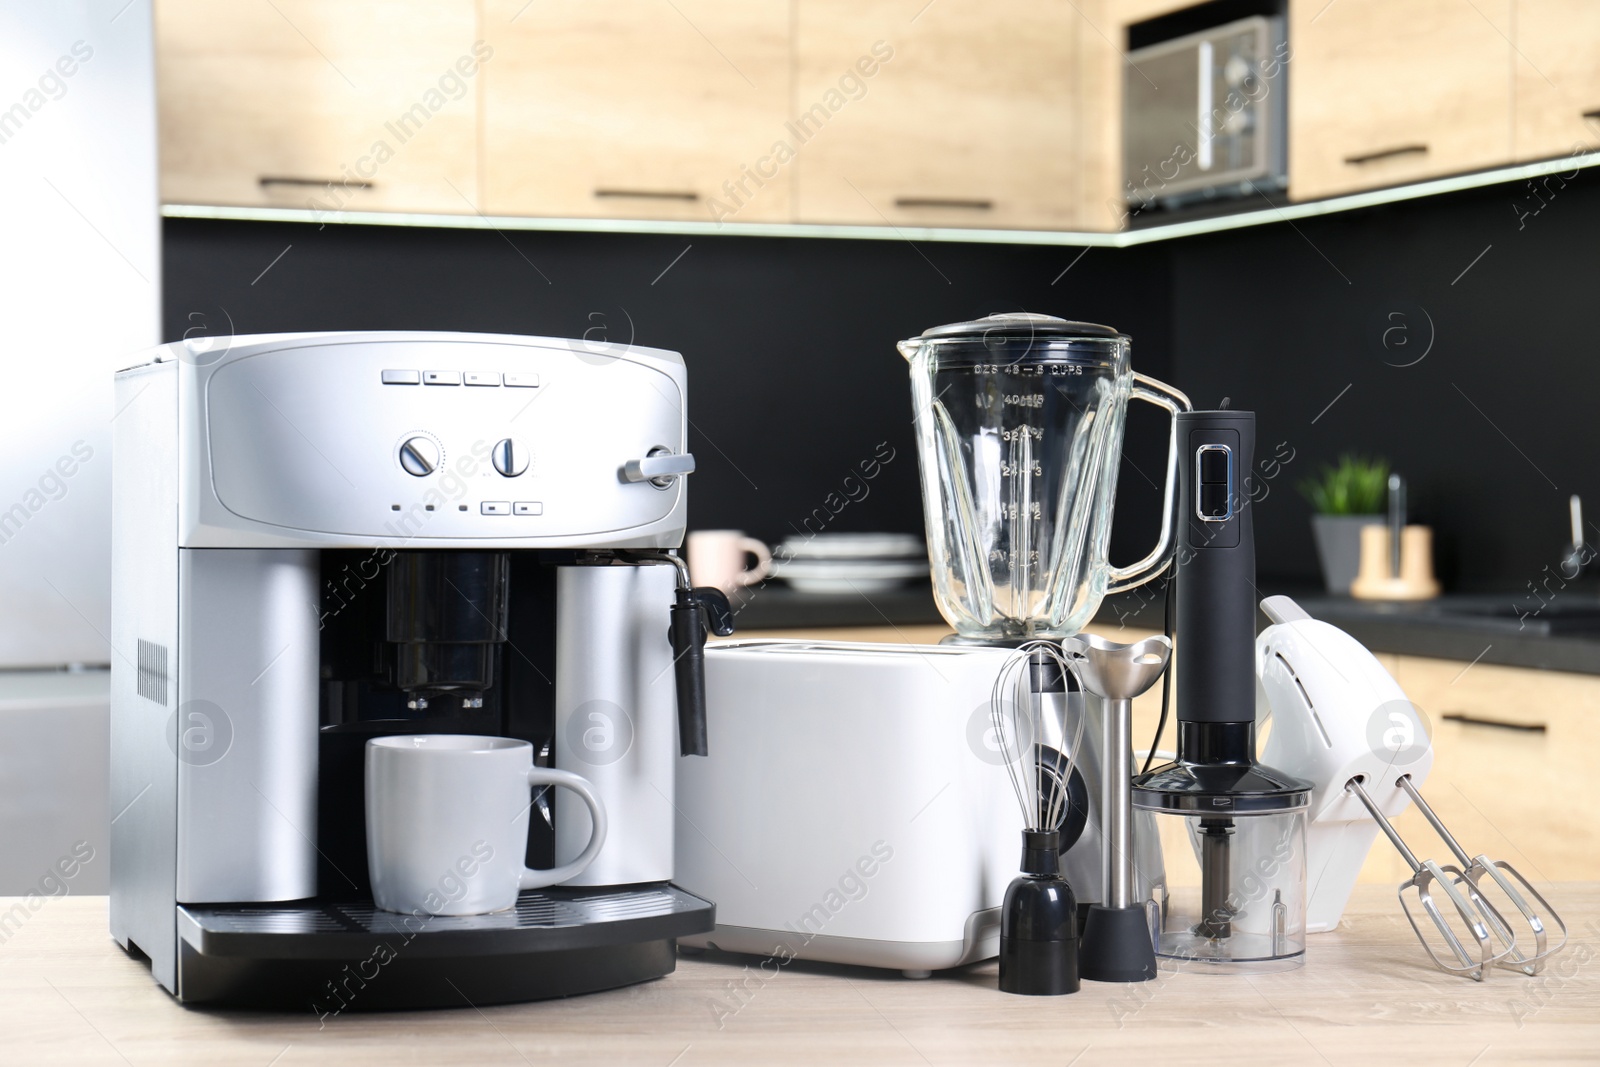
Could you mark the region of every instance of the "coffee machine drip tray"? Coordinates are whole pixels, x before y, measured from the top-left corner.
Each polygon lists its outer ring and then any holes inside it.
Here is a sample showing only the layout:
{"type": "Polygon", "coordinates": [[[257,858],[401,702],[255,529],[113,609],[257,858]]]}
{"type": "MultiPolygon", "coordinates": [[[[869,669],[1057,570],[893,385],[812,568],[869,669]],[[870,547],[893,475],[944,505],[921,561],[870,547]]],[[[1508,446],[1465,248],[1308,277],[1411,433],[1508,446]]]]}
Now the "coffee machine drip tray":
{"type": "Polygon", "coordinates": [[[676,938],[712,931],[716,906],[669,883],[632,888],[550,889],[522,892],[513,910],[470,916],[407,915],[379,910],[369,901],[325,904],[180,905],[177,910],[179,945],[179,997],[183,1002],[308,1010],[325,1017],[346,1011],[448,1007],[513,1002],[593,992],[662,976],[675,970],[676,938]]]}

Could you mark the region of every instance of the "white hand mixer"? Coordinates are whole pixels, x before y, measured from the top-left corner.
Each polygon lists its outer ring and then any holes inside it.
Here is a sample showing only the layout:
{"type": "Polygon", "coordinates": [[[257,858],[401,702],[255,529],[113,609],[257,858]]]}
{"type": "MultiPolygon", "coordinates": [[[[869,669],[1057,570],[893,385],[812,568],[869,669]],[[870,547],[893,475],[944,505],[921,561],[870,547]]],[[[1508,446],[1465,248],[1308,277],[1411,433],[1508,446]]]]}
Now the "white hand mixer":
{"type": "Polygon", "coordinates": [[[1308,933],[1335,929],[1377,832],[1381,828],[1414,872],[1398,889],[1405,915],[1433,960],[1441,969],[1481,980],[1492,964],[1535,975],[1566,942],[1566,926],[1545,899],[1509,863],[1467,854],[1417,789],[1433,765],[1432,745],[1418,713],[1394,679],[1365,647],[1338,628],[1313,619],[1288,597],[1264,599],[1260,608],[1273,623],[1256,638],[1257,672],[1260,688],[1273,724],[1262,755],[1264,762],[1314,783],[1308,834],[1308,933]],[[1459,862],[1459,866],[1418,859],[1389,820],[1413,801],[1459,862]],[[1432,941],[1412,907],[1413,896],[1443,944],[1432,941]],[[1433,893],[1442,892],[1461,925],[1449,917],[1433,893]],[[1559,932],[1552,945],[1546,916],[1559,932]],[[1521,916],[1515,931],[1506,915],[1521,916]]]}

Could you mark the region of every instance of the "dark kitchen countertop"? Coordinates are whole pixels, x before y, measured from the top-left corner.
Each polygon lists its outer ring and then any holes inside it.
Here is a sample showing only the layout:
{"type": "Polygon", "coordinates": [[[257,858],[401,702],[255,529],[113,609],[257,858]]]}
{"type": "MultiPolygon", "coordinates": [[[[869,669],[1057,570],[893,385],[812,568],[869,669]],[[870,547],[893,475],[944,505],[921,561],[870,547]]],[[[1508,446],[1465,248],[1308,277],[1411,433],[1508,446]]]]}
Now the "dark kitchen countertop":
{"type": "MultiPolygon", "coordinates": [[[[1262,595],[1288,594],[1313,617],[1341,628],[1373,651],[1427,657],[1600,675],[1600,597],[1573,596],[1551,602],[1536,612],[1538,601],[1512,594],[1448,594],[1427,602],[1383,602],[1331,596],[1320,590],[1274,588],[1265,584],[1262,595]]],[[[1096,620],[1100,624],[1159,630],[1163,627],[1163,605],[1161,596],[1138,592],[1107,598],[1096,620]]],[[[1258,613],[1258,626],[1264,628],[1269,621],[1258,613]]]]}
{"type": "MultiPolygon", "coordinates": [[[[1262,595],[1289,594],[1312,616],[1342,628],[1373,651],[1600,675],[1600,597],[1555,601],[1535,615],[1527,609],[1538,604],[1512,595],[1449,595],[1423,602],[1380,602],[1330,596],[1319,590],[1265,587],[1262,595]]],[[[738,631],[799,628],[942,625],[929,584],[914,584],[887,591],[831,596],[799,593],[778,580],[754,588],[736,614],[738,631]]],[[[1094,621],[1100,626],[1161,631],[1163,624],[1163,595],[1152,587],[1106,599],[1094,621]]],[[[1258,615],[1258,625],[1267,626],[1266,617],[1258,615]]]]}
{"type": "Polygon", "coordinates": [[[1445,595],[1433,601],[1392,603],[1323,596],[1300,599],[1299,604],[1314,617],[1340,627],[1374,651],[1600,675],[1600,601],[1579,604],[1557,601],[1534,615],[1523,600],[1513,595],[1445,595]]]}

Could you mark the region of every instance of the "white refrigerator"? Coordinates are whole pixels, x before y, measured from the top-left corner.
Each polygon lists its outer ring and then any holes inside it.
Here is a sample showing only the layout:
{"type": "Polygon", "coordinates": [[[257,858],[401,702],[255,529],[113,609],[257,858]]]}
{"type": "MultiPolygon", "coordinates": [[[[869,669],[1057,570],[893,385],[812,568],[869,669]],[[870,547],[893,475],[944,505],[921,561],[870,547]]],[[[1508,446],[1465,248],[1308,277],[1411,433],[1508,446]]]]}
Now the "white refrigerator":
{"type": "Polygon", "coordinates": [[[105,892],[107,826],[105,668],[117,652],[108,645],[112,382],[114,370],[160,340],[160,229],[151,0],[0,0],[0,252],[0,373],[4,376],[0,439],[8,460],[0,474],[0,895],[33,892],[62,856],[93,849],[94,859],[74,863],[70,892],[105,892]]]}

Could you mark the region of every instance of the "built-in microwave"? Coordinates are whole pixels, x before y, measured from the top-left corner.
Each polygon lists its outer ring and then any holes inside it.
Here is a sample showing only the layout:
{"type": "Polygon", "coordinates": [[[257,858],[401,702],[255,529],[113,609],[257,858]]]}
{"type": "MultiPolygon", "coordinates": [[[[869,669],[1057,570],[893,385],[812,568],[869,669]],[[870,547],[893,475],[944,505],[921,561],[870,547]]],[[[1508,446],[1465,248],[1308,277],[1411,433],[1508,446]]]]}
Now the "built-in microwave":
{"type": "Polygon", "coordinates": [[[1129,214],[1182,206],[1200,200],[1271,193],[1286,186],[1286,132],[1289,49],[1281,17],[1253,16],[1130,51],[1125,66],[1123,104],[1123,160],[1124,196],[1129,214]]]}

